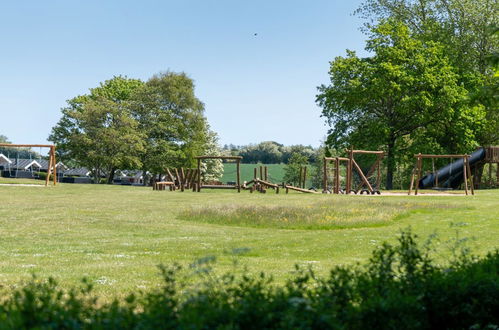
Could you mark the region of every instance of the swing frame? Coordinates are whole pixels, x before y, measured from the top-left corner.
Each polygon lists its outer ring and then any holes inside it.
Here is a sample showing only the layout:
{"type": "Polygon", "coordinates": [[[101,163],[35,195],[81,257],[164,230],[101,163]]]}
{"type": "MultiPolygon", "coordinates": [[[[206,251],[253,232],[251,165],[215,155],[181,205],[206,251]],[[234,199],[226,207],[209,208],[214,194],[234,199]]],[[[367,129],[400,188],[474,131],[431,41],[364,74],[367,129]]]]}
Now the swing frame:
{"type": "MultiPolygon", "coordinates": [[[[423,177],[422,169],[423,165],[423,160],[428,159],[449,158],[452,165],[452,160],[455,158],[463,158],[463,172],[465,191],[465,195],[469,194],[474,195],[473,177],[471,171],[470,167],[469,162],[470,155],[466,154],[449,154],[445,155],[423,154],[420,153],[413,156],[416,158],[416,164],[411,176],[411,180],[409,188],[408,195],[411,195],[414,184],[417,175],[416,186],[415,184],[414,195],[418,195],[419,186],[419,182],[423,177]],[[468,180],[470,181],[468,184],[468,180]]],[[[438,187],[438,177],[435,181],[438,187]]],[[[438,170],[432,173],[438,174],[438,170]]]]}
{"type": "Polygon", "coordinates": [[[240,174],[240,163],[243,157],[241,156],[208,156],[198,156],[194,157],[197,161],[197,174],[198,172],[197,179],[197,192],[200,192],[202,188],[213,189],[237,189],[238,193],[242,192],[241,191],[240,174]],[[201,178],[201,161],[207,159],[233,160],[237,161],[236,162],[236,166],[237,178],[236,185],[219,185],[221,186],[213,185],[202,185],[201,178]]]}
{"type": "Polygon", "coordinates": [[[50,180],[50,176],[53,172],[53,185],[56,186],[57,184],[57,173],[56,158],[55,153],[56,147],[55,145],[35,144],[18,144],[0,143],[0,147],[19,148],[50,148],[49,155],[49,163],[47,171],[47,176],[45,182],[45,186],[48,186],[50,180]]]}

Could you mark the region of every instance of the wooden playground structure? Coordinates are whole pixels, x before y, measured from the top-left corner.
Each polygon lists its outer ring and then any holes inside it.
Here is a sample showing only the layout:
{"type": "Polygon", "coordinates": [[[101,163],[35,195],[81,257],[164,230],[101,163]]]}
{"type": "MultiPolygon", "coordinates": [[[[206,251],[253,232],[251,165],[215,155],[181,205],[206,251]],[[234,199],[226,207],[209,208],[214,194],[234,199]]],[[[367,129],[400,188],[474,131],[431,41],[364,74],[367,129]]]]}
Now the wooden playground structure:
{"type": "MultiPolygon", "coordinates": [[[[282,187],[288,194],[289,190],[305,193],[317,193],[314,189],[306,189],[305,185],[307,178],[307,166],[301,166],[300,171],[298,185],[296,186],[271,182],[267,166],[262,165],[254,168],[252,181],[241,183],[240,165],[243,157],[237,156],[197,156],[197,168],[191,169],[166,169],[165,180],[161,180],[153,184],[153,190],[181,190],[190,189],[199,192],[203,189],[233,189],[239,192],[243,189],[252,192],[266,193],[268,189],[272,189],[278,194],[282,187]],[[231,160],[236,162],[236,182],[228,184],[216,183],[202,183],[201,162],[207,159],[231,160]]],[[[481,185],[481,174],[487,164],[488,166],[488,187],[499,186],[499,147],[492,147],[480,148],[472,154],[447,154],[441,155],[420,153],[415,155],[415,165],[411,175],[408,195],[418,195],[420,189],[450,190],[464,187],[464,194],[474,195],[476,187],[481,185]],[[439,169],[435,169],[435,160],[446,158],[450,160],[449,164],[439,169]],[[432,159],[432,170],[424,173],[424,159],[432,159]],[[495,180],[493,178],[493,166],[496,166],[495,180]]],[[[323,186],[322,193],[343,194],[380,194],[382,175],[381,165],[385,155],[385,151],[357,150],[351,148],[346,150],[347,157],[323,157],[323,186]],[[376,157],[371,163],[369,158],[364,158],[363,164],[369,163],[369,167],[361,167],[356,157],[360,155],[372,155],[376,157]]],[[[51,150],[51,163],[55,170],[55,149],[51,150]]]]}
{"type": "MultiPolygon", "coordinates": [[[[469,160],[471,155],[463,154],[435,155],[433,154],[422,154],[420,153],[413,156],[416,158],[416,164],[411,176],[411,180],[409,188],[408,195],[411,195],[414,183],[416,183],[414,191],[414,195],[418,195],[419,185],[420,187],[420,182],[423,178],[423,159],[432,159],[432,161],[435,159],[447,158],[451,160],[451,165],[453,159],[462,159],[463,163],[462,168],[464,179],[464,186],[465,194],[468,195],[470,191],[472,196],[474,194],[474,190],[470,164],[469,160]]],[[[438,170],[435,170],[433,165],[433,183],[434,187],[438,188],[439,184],[439,180],[438,179],[439,175],[438,170]]]]}
{"type": "Polygon", "coordinates": [[[381,176],[381,162],[385,155],[385,151],[355,150],[352,148],[346,150],[348,157],[324,157],[323,162],[323,193],[329,193],[338,194],[342,193],[349,194],[352,192],[356,193],[380,194],[381,176]],[[356,155],[375,155],[376,159],[367,172],[366,174],[359,165],[355,158],[356,155]],[[342,164],[344,163],[346,167],[346,182],[344,191],[341,188],[340,172],[342,164]],[[333,162],[334,166],[332,170],[333,174],[333,178],[332,190],[329,189],[328,178],[328,164],[333,162]],[[357,174],[360,180],[357,186],[352,190],[354,174],[357,174]],[[368,180],[374,175],[376,175],[374,185],[368,180]]]}
{"type": "Polygon", "coordinates": [[[56,149],[55,145],[35,144],[12,144],[0,143],[0,147],[17,148],[49,148],[49,163],[47,171],[47,175],[45,181],[45,186],[48,186],[51,176],[52,176],[54,186],[57,185],[57,172],[56,153],[55,151],[56,149]]]}
{"type": "Polygon", "coordinates": [[[485,157],[483,161],[479,164],[473,168],[474,187],[478,189],[484,186],[489,187],[487,188],[499,187],[499,146],[489,146],[485,148],[485,157]],[[486,165],[488,165],[488,178],[487,182],[483,182],[483,173],[486,165]],[[493,165],[497,166],[496,167],[495,180],[493,178],[493,165]]]}
{"type": "Polygon", "coordinates": [[[197,181],[196,188],[198,193],[203,189],[237,189],[238,193],[240,193],[241,189],[240,163],[243,157],[240,156],[198,156],[194,158],[197,159],[197,181]],[[218,185],[202,184],[201,171],[201,161],[208,159],[231,160],[236,160],[236,181],[235,185],[218,185]]]}
{"type": "Polygon", "coordinates": [[[259,172],[260,176],[258,176],[258,168],[255,166],[254,171],[253,179],[248,182],[244,182],[242,186],[243,189],[248,190],[252,193],[255,191],[262,193],[266,193],[267,189],[273,189],[278,194],[280,190],[278,189],[280,188],[278,184],[270,182],[269,178],[268,167],[260,165],[259,168],[259,172]]]}

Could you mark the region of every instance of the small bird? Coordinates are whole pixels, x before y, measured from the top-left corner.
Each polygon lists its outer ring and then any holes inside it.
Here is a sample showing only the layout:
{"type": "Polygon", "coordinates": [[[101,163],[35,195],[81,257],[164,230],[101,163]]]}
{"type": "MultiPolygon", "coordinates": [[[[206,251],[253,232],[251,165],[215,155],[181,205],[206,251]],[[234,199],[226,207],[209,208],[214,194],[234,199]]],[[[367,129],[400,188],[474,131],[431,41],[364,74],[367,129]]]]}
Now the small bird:
{"type": "Polygon", "coordinates": [[[257,36],[258,34],[259,33],[254,33],[254,36],[257,36]]]}

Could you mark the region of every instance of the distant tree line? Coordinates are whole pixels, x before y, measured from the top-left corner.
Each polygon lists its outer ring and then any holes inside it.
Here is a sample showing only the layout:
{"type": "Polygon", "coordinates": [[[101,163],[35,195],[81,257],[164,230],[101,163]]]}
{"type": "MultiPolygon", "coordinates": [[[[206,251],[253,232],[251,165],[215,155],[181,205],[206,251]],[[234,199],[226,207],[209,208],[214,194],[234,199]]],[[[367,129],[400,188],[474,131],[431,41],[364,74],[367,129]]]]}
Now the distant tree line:
{"type": "Polygon", "coordinates": [[[299,145],[292,145],[288,146],[272,141],[265,141],[257,144],[253,144],[238,146],[232,144],[224,145],[222,149],[226,154],[242,156],[244,163],[282,164],[287,164],[294,153],[301,155],[309,162],[315,161],[317,150],[311,146],[299,145]]]}

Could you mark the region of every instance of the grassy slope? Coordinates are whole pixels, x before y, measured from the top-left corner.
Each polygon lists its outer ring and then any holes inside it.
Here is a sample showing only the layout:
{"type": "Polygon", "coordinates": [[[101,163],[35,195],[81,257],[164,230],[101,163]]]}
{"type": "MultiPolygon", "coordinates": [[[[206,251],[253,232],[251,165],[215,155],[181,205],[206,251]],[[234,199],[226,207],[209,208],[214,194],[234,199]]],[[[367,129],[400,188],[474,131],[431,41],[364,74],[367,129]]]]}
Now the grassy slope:
{"type": "Polygon", "coordinates": [[[85,275],[95,282],[97,290],[106,295],[152,286],[158,283],[157,264],[174,262],[187,263],[206,255],[218,255],[221,268],[231,267],[232,256],[228,251],[237,248],[251,248],[250,252],[240,259],[252,270],[266,270],[281,279],[296,263],[313,265],[319,272],[324,272],[335,264],[363,261],[380,242],[394,239],[401,228],[410,227],[424,238],[435,232],[439,233],[441,247],[449,244],[445,242],[455,236],[455,228],[451,228],[451,223],[459,223],[460,236],[476,238],[474,250],[480,254],[498,247],[499,227],[499,191],[481,191],[474,197],[457,196],[453,197],[401,196],[372,197],[292,194],[287,195],[236,193],[229,191],[206,191],[199,194],[188,192],[153,192],[150,188],[97,185],[61,185],[41,189],[34,187],[0,187],[1,200],[0,215],[0,285],[15,283],[34,272],[42,277],[55,276],[63,283],[74,283],[85,275]],[[253,205],[307,206],[315,202],[348,203],[355,207],[360,198],[401,202],[408,201],[428,204],[431,208],[411,210],[386,226],[335,230],[296,230],[231,226],[177,220],[177,214],[194,206],[253,205]]]}

